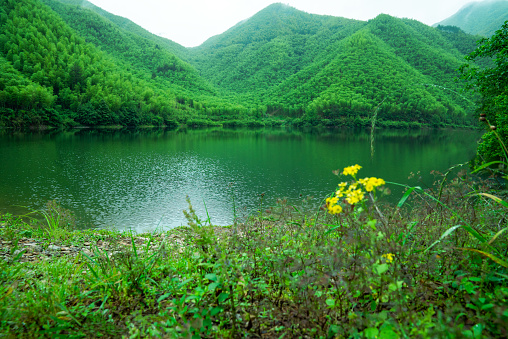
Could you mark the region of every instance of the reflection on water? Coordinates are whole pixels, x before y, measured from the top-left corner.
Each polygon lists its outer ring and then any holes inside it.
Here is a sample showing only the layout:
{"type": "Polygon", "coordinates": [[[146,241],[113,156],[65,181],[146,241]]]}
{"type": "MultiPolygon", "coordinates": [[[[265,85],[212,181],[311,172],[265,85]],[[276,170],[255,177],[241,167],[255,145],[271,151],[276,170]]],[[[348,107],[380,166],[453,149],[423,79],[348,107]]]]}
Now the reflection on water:
{"type": "MultiPolygon", "coordinates": [[[[444,171],[455,164],[467,162],[474,154],[479,133],[467,130],[376,130],[374,156],[370,157],[370,132],[335,129],[293,130],[283,129],[235,130],[218,128],[198,130],[77,130],[62,132],[15,133],[0,131],[0,212],[26,213],[26,208],[40,209],[46,201],[56,199],[63,206],[76,212],[81,227],[112,227],[123,230],[130,229],[141,232],[178,226],[186,223],[182,211],[187,208],[185,197],[189,196],[200,217],[205,219],[207,211],[213,223],[221,225],[231,224],[233,216],[233,203],[247,213],[255,210],[260,202],[260,194],[264,193],[264,204],[273,204],[276,198],[285,197],[295,204],[308,196],[315,196],[314,206],[319,205],[319,199],[332,192],[338,181],[332,170],[358,163],[364,167],[359,175],[381,177],[388,181],[416,184],[407,180],[409,173],[421,171],[424,181],[431,184],[430,170],[444,171]]],[[[401,193],[394,188],[394,196],[401,193]]]]}

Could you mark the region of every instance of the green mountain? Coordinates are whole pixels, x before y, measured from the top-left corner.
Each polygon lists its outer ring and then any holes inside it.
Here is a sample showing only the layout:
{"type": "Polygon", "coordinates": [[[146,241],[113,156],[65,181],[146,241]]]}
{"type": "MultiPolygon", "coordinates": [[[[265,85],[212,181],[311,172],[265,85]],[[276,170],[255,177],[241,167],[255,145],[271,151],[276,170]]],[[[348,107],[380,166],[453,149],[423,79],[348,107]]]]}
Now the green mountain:
{"type": "Polygon", "coordinates": [[[492,36],[496,31],[500,29],[504,22],[508,20],[508,0],[488,0],[486,1],[469,3],[463,7],[456,13],[450,17],[434,25],[455,26],[459,27],[466,32],[472,34],[476,34],[488,37],[492,36]]]}
{"type": "MultiPolygon", "coordinates": [[[[187,49],[177,43],[165,38],[163,38],[149,32],[128,19],[113,14],[108,12],[88,1],[84,0],[41,0],[59,14],[69,24],[75,29],[79,29],[81,33],[89,35],[94,33],[82,29],[83,24],[74,22],[83,15],[86,17],[90,15],[84,14],[89,11],[99,15],[104,19],[112,24],[124,34],[147,39],[157,44],[180,58],[184,58],[187,54],[187,49]],[[66,13],[66,11],[72,12],[74,13],[66,13]]],[[[97,17],[91,20],[98,20],[97,17]]]]}
{"type": "Polygon", "coordinates": [[[334,41],[343,39],[365,24],[362,22],[340,18],[311,15],[282,4],[272,4],[249,19],[241,22],[221,35],[213,37],[206,41],[200,46],[190,50],[191,57],[190,62],[199,69],[203,77],[222,88],[238,93],[245,93],[262,90],[280,83],[303,68],[314,62],[317,56],[326,52],[328,46],[334,41]]]}
{"type": "Polygon", "coordinates": [[[79,36],[114,58],[117,62],[134,73],[138,77],[152,83],[156,86],[166,89],[170,88],[174,92],[184,97],[213,96],[217,94],[216,89],[209,85],[198,73],[195,68],[175,55],[174,50],[181,54],[186,54],[186,49],[178,44],[150,33],[128,20],[111,14],[86,1],[66,0],[41,0],[60,16],[79,36]]]}
{"type": "Polygon", "coordinates": [[[262,105],[268,114],[299,116],[303,113],[310,118],[349,120],[354,118],[370,116],[379,105],[379,118],[390,120],[429,123],[444,121],[451,123],[462,123],[466,118],[466,112],[471,110],[470,103],[459,93],[462,86],[455,81],[456,70],[463,62],[464,53],[472,51],[479,37],[468,36],[459,30],[454,32],[432,28],[413,20],[397,19],[384,14],[367,22],[309,14],[281,4],[273,4],[250,18],[238,24],[223,34],[212,38],[199,47],[191,49],[189,62],[197,68],[202,76],[216,86],[238,95],[242,102],[262,105]]]}
{"type": "Polygon", "coordinates": [[[457,68],[462,64],[464,55],[474,49],[477,37],[469,35],[455,27],[432,28],[413,20],[399,19],[383,14],[367,22],[336,17],[309,14],[281,4],[273,4],[250,18],[239,23],[224,33],[209,39],[199,47],[185,48],[169,40],[153,35],[130,21],[107,12],[86,1],[76,0],[0,0],[0,125],[77,123],[87,125],[110,124],[136,125],[143,124],[165,124],[200,119],[217,120],[262,118],[268,115],[297,118],[293,123],[366,124],[375,111],[380,122],[422,123],[436,125],[469,123],[472,106],[460,92],[462,85],[455,81],[457,68]]]}

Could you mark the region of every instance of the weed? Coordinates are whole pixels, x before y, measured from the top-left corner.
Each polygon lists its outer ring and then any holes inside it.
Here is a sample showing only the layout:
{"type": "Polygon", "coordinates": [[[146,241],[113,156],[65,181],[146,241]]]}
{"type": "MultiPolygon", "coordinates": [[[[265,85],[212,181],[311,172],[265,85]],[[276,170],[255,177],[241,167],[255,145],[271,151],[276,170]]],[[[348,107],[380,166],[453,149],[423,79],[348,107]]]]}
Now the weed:
{"type": "Polygon", "coordinates": [[[501,260],[505,260],[508,246],[504,205],[489,197],[483,179],[474,179],[462,172],[453,179],[451,174],[437,174],[435,186],[427,188],[407,187],[396,207],[382,204],[381,193],[386,191],[382,179],[357,177],[358,165],[339,171],[345,178],[322,208],[311,215],[281,199],[274,207],[266,207],[261,200],[259,211],[243,222],[237,220],[231,227],[215,227],[209,217],[204,220],[198,217],[190,202],[186,211],[187,225],[170,231],[147,235],[106,231],[65,231],[66,241],[91,243],[90,249],[71,259],[65,257],[22,263],[17,260],[15,241],[20,239],[12,230],[19,229],[32,232],[32,237],[51,237],[48,241],[61,240],[62,212],[49,214],[42,232],[17,217],[2,215],[0,233],[2,243],[12,241],[9,250],[10,263],[0,259],[0,336],[33,337],[77,337],[234,338],[240,337],[279,338],[310,337],[314,338],[437,337],[507,337],[508,331],[508,273],[501,260]]]}

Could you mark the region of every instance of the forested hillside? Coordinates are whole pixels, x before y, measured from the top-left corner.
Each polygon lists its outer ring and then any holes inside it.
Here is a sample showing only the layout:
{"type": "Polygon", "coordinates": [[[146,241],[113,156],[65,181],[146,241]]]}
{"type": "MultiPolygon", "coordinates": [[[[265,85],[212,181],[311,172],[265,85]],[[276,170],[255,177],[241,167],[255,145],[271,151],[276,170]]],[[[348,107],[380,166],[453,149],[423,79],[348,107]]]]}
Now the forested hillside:
{"type": "Polygon", "coordinates": [[[15,124],[22,121],[29,124],[40,123],[52,124],[56,120],[65,120],[87,125],[124,123],[133,125],[170,123],[177,111],[188,109],[186,105],[178,102],[175,93],[169,88],[159,88],[152,86],[143,78],[134,76],[135,71],[116,61],[96,46],[88,42],[73,30],[56,14],[39,1],[33,0],[14,1],[10,0],[2,0],[0,12],[0,48],[2,52],[1,95],[2,120],[8,124],[15,124]]]}
{"type": "Polygon", "coordinates": [[[388,120],[436,124],[443,122],[451,124],[466,123],[472,110],[471,103],[459,92],[462,86],[455,81],[457,68],[462,64],[464,54],[473,50],[479,37],[470,36],[459,30],[453,31],[432,28],[413,20],[397,19],[384,14],[368,22],[308,14],[282,4],[274,4],[219,36],[211,38],[201,46],[191,50],[191,62],[201,71],[201,75],[217,86],[238,94],[244,102],[262,103],[269,114],[299,116],[303,114],[311,120],[315,118],[338,119],[342,123],[371,115],[378,105],[380,118],[388,120]]]}
{"type": "MultiPolygon", "coordinates": [[[[108,12],[88,1],[84,0],[41,0],[61,15],[66,14],[62,12],[66,10],[71,10],[70,8],[62,5],[70,5],[74,7],[74,11],[81,9],[81,10],[86,9],[98,15],[116,25],[118,29],[128,33],[135,34],[143,38],[149,39],[158,44],[163,46],[172,53],[183,59],[187,53],[187,49],[177,43],[167,39],[160,37],[149,32],[133,22],[127,19],[108,12]]],[[[66,15],[67,18],[72,16],[66,15]]],[[[78,12],[81,13],[85,13],[82,11],[78,12]]]]}
{"type": "Polygon", "coordinates": [[[456,26],[468,33],[481,35],[485,37],[491,37],[496,31],[500,29],[504,22],[508,20],[508,0],[486,0],[488,1],[473,2],[466,5],[456,13],[450,17],[436,24],[436,25],[441,25],[456,26]]]}
{"type": "Polygon", "coordinates": [[[68,0],[0,0],[0,120],[2,125],[58,125],[62,124],[105,125],[171,124],[204,118],[208,120],[259,119],[269,116],[298,119],[294,123],[321,123],[336,125],[365,124],[376,110],[380,121],[436,125],[462,125],[470,123],[473,110],[470,100],[460,93],[462,85],[454,80],[465,55],[474,49],[477,37],[466,34],[455,27],[432,28],[413,20],[397,19],[384,14],[367,22],[335,17],[309,14],[281,4],[273,4],[222,34],[211,38],[199,47],[187,49],[169,40],[153,35],[128,20],[106,12],[86,1],[68,0]]]}
{"type": "MultiPolygon", "coordinates": [[[[71,3],[81,3],[81,1],[65,0],[65,3],[57,0],[41,0],[56,12],[78,35],[123,63],[143,78],[160,80],[164,86],[169,87],[176,85],[180,86],[182,91],[213,93],[214,91],[197,73],[194,67],[183,61],[167,50],[174,49],[179,45],[168,40],[160,38],[160,42],[168,41],[163,48],[151,39],[158,41],[157,36],[151,35],[133,23],[121,17],[110,15],[89,3],[84,2],[85,8],[71,3]]],[[[180,46],[182,50],[186,48],[180,46]]]]}

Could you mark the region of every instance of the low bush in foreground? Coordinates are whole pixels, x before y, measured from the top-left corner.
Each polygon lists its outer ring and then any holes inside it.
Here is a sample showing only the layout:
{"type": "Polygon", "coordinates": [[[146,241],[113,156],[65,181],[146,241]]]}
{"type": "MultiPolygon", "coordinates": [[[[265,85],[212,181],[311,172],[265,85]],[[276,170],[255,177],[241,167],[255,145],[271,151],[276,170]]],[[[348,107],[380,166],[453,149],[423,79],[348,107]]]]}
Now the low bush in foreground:
{"type": "Polygon", "coordinates": [[[0,337],[72,337],[249,338],[475,338],[508,336],[507,209],[503,199],[496,200],[476,192],[487,192],[486,182],[475,182],[462,173],[452,180],[442,175],[433,189],[407,188],[398,205],[393,207],[383,205],[375,199],[390,187],[396,192],[400,189],[377,178],[356,179],[359,167],[353,166],[340,171],[345,179],[319,212],[304,214],[283,201],[271,208],[262,208],[246,222],[236,222],[229,227],[215,227],[197,216],[190,203],[186,215],[189,225],[166,232],[141,235],[96,230],[72,231],[72,214],[53,204],[48,205],[42,222],[3,214],[0,223],[2,250],[0,264],[0,337]]]}

